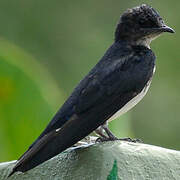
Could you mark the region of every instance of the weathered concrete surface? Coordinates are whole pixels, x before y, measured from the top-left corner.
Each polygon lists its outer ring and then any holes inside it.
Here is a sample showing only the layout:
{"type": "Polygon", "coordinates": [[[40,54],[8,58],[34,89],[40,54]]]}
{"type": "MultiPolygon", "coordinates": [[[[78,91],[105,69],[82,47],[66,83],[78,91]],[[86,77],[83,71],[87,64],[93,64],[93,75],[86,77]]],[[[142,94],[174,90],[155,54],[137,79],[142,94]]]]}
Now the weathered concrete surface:
{"type": "MultiPolygon", "coordinates": [[[[16,173],[8,179],[11,180],[28,180],[26,179],[35,180],[103,180],[110,179],[110,176],[108,176],[112,170],[114,162],[117,162],[116,172],[117,177],[111,179],[130,180],[180,180],[180,151],[171,150],[159,147],[144,144],[123,142],[124,141],[116,141],[112,142],[100,143],[86,147],[74,148],[65,152],[60,154],[46,162],[31,170],[25,173],[16,173]]],[[[16,161],[10,161],[12,162],[0,163],[0,179],[4,180],[10,172],[16,161]]]]}

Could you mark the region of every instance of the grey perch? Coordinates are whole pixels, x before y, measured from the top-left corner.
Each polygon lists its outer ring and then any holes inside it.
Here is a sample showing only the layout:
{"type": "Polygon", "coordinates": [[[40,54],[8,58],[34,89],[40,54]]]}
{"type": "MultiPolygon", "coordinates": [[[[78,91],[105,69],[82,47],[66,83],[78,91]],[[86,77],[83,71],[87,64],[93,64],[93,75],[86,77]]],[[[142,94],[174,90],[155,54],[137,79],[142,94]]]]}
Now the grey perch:
{"type": "MultiPolygon", "coordinates": [[[[92,145],[75,147],[67,150],[35,168],[25,173],[16,173],[8,179],[11,180],[40,180],[98,180],[111,180],[115,179],[124,180],[180,180],[180,152],[159,147],[145,144],[124,142],[122,141],[115,141],[113,142],[98,143],[92,145]]],[[[0,180],[5,180],[15,164],[15,160],[10,162],[2,163],[0,165],[0,180]]]]}

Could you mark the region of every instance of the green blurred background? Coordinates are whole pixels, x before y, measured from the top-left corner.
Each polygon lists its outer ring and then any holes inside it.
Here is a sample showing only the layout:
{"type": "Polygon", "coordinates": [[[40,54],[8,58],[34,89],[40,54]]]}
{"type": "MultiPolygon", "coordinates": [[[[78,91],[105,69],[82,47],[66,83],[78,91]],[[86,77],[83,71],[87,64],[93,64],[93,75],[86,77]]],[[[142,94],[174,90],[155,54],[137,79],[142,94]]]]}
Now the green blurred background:
{"type": "Polygon", "coordinates": [[[1,0],[0,5],[0,112],[0,161],[6,161],[18,158],[28,147],[44,128],[72,91],[75,86],[83,77],[97,62],[102,56],[108,47],[112,44],[115,27],[121,13],[128,8],[144,3],[148,3],[158,10],[168,25],[172,27],[176,30],[176,34],[165,34],[153,42],[151,46],[157,57],[157,66],[155,75],[153,79],[152,85],[146,97],[132,110],[110,124],[112,130],[118,137],[125,137],[140,138],[146,143],[152,144],[173,149],[180,150],[180,97],[179,93],[180,89],[180,58],[179,44],[180,12],[179,14],[180,1],[157,0],[145,1],[138,0],[132,1],[115,0],[111,1],[101,0],[80,0],[76,1],[70,0],[37,0],[26,1],[22,0],[11,1],[9,0],[1,0]]]}

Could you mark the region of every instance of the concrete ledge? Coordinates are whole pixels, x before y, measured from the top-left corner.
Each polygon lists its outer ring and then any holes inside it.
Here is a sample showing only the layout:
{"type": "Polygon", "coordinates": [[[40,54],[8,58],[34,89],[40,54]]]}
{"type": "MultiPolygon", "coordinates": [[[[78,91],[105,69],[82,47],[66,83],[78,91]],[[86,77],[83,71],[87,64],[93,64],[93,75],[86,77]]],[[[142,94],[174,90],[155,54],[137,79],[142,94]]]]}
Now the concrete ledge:
{"type": "MultiPolygon", "coordinates": [[[[99,143],[97,144],[72,148],[63,153],[60,154],[46,162],[35,168],[25,173],[16,173],[8,179],[13,180],[57,180],[119,180],[180,180],[180,151],[171,150],[155,146],[137,143],[132,143],[120,141],[115,141],[113,142],[99,143]]],[[[15,163],[15,161],[10,161],[12,162],[0,163],[0,179],[2,180],[6,179],[11,170],[15,163]]]]}

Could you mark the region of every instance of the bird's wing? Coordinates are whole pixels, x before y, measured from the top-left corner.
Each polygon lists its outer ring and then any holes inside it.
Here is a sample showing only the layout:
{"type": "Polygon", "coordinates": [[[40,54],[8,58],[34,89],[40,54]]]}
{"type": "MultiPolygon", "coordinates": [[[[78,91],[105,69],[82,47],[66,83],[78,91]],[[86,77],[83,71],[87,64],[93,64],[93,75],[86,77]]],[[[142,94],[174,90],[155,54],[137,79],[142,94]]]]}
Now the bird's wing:
{"type": "Polygon", "coordinates": [[[57,120],[52,123],[50,123],[46,129],[48,129],[39,140],[21,156],[13,170],[12,174],[16,171],[20,171],[24,172],[36,166],[58,154],[74,144],[89,134],[101,125],[117,111],[121,108],[138,93],[142,90],[145,85],[152,74],[154,64],[154,60],[150,58],[145,60],[141,57],[137,60],[125,58],[122,62],[122,59],[117,60],[110,63],[108,67],[100,69],[97,71],[91,71],[80,83],[73,93],[73,96],[70,97],[62,108],[63,108],[63,113],[59,116],[64,117],[66,116],[66,108],[68,109],[67,114],[69,119],[60,124],[57,120]],[[67,108],[71,108],[71,113],[68,113],[69,109],[67,108]]]}
{"type": "MultiPolygon", "coordinates": [[[[74,90],[72,94],[71,95],[60,109],[53,118],[42,133],[41,134],[29,148],[29,149],[42,137],[51,131],[55,129],[61,128],[70,118],[73,114],[81,114],[88,109],[92,107],[98,107],[95,105],[101,104],[105,99],[106,98],[110,97],[111,100],[113,98],[109,95],[114,92],[119,95],[120,91],[127,89],[126,90],[126,92],[128,87],[124,87],[124,84],[128,84],[128,83],[128,81],[124,81],[124,78],[127,77],[127,72],[125,71],[128,66],[129,68],[129,63],[127,63],[130,57],[129,56],[125,56],[125,57],[117,59],[116,58],[110,62],[109,63],[105,62],[106,63],[103,68],[96,66],[102,66],[103,61],[104,59],[101,60],[89,73],[79,84],[74,90]],[[117,88],[117,87],[122,87],[118,89],[117,88]],[[98,71],[95,70],[98,69],[98,71]]],[[[131,81],[129,84],[133,85],[131,81]]]]}

